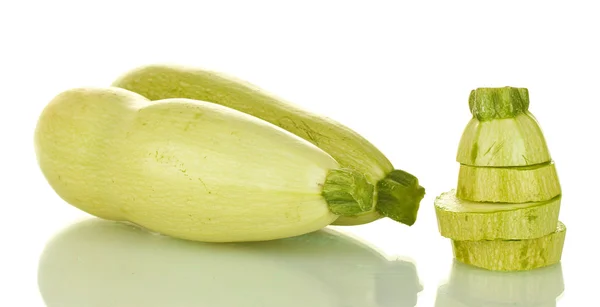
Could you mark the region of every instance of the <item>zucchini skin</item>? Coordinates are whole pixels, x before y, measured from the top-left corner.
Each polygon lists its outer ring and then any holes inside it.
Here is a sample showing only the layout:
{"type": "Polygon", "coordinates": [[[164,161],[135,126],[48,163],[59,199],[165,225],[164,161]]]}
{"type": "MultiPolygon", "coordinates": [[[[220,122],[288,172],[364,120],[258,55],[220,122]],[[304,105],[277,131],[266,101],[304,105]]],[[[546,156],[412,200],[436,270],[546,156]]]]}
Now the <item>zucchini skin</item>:
{"type": "Polygon", "coordinates": [[[467,240],[471,241],[505,239],[532,239],[547,235],[555,231],[559,216],[562,197],[558,196],[548,201],[507,204],[508,203],[492,203],[472,202],[456,198],[456,191],[453,190],[442,194],[435,199],[435,208],[439,231],[442,236],[455,240],[467,240]]]}
{"type": "Polygon", "coordinates": [[[539,238],[523,240],[496,240],[462,241],[452,240],[453,252],[456,259],[460,262],[493,271],[524,271],[531,270],[552,265],[561,261],[566,233],[566,226],[559,220],[555,232],[539,238]]]}
{"type": "Polygon", "coordinates": [[[477,167],[464,165],[460,165],[457,186],[457,197],[461,199],[478,202],[515,203],[534,202],[547,201],[557,196],[561,195],[562,191],[560,182],[554,161],[537,165],[518,167],[477,167]]]}
{"type": "MultiPolygon", "coordinates": [[[[140,94],[152,100],[180,97],[208,101],[223,105],[257,117],[280,127],[312,143],[331,155],[343,167],[355,170],[363,174],[371,184],[380,187],[379,182],[385,179],[391,181],[390,175],[395,169],[383,153],[367,140],[351,129],[331,119],[307,111],[250,83],[231,76],[216,72],[178,65],[166,65],[156,64],[139,67],[124,74],[112,83],[112,86],[120,87],[140,94]]],[[[418,185],[406,188],[407,192],[402,192],[400,197],[392,192],[393,188],[386,187],[375,192],[375,196],[382,195],[393,201],[375,207],[371,210],[354,216],[341,216],[332,224],[337,225],[356,225],[369,223],[386,216],[411,226],[415,221],[420,202],[424,196],[425,190],[418,185]]],[[[406,189],[403,187],[395,191],[406,189]]]]}
{"type": "Polygon", "coordinates": [[[35,147],[39,165],[49,183],[59,196],[72,205],[95,216],[111,220],[127,221],[156,232],[183,239],[212,242],[260,241],[300,235],[323,228],[339,217],[331,212],[321,192],[328,172],[340,166],[330,155],[295,135],[250,115],[212,103],[187,99],[169,99],[152,102],[140,95],[118,88],[82,88],[65,91],[53,99],[41,113],[35,133],[35,147]]]}
{"type": "Polygon", "coordinates": [[[546,140],[542,130],[536,118],[530,112],[526,111],[512,118],[508,118],[480,121],[475,116],[470,120],[464,130],[460,140],[456,157],[456,161],[463,165],[489,167],[517,167],[541,164],[552,161],[546,140]]]}

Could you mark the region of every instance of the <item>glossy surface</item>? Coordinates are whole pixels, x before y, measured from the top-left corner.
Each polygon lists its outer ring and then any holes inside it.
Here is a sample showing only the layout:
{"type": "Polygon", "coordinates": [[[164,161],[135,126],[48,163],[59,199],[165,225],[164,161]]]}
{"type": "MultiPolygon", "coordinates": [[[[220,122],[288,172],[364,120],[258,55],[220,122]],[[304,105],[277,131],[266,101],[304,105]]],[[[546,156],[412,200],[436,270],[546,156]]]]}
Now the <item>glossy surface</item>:
{"type": "Polygon", "coordinates": [[[299,237],[267,242],[240,244],[204,244],[178,240],[148,233],[132,226],[99,220],[88,220],[71,225],[49,243],[41,258],[38,276],[39,288],[47,306],[115,306],[296,306],[415,306],[418,293],[422,290],[414,263],[399,259],[388,259],[370,246],[346,235],[329,230],[320,231],[299,237]]]}
{"type": "Polygon", "coordinates": [[[386,252],[356,235],[336,227],[293,238],[266,242],[214,244],[185,241],[150,233],[132,225],[84,217],[55,234],[45,247],[39,261],[37,280],[41,298],[48,307],[161,306],[353,306],[374,307],[397,306],[434,306],[439,307],[472,306],[553,306],[555,300],[561,298],[565,288],[562,264],[525,272],[492,272],[463,264],[442,254],[431,255],[439,261],[429,263],[429,267],[418,264],[425,262],[404,256],[386,252]]]}

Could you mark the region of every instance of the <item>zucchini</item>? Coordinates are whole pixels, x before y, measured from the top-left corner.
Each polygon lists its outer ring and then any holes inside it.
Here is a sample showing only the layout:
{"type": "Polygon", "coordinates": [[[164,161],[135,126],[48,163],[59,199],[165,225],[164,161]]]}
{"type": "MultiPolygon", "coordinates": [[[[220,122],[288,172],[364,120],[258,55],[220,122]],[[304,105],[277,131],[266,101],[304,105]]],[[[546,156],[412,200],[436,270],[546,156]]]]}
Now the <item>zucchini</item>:
{"type": "Polygon", "coordinates": [[[341,216],[332,224],[337,225],[355,225],[368,223],[385,216],[407,225],[413,225],[416,220],[420,202],[424,198],[425,190],[419,184],[417,178],[411,174],[401,170],[394,170],[392,163],[375,146],[351,129],[331,119],[314,114],[267,92],[257,86],[231,76],[208,70],[171,65],[149,65],[134,69],[120,76],[112,85],[138,93],[152,100],[158,100],[168,98],[189,98],[216,103],[255,116],[280,127],[312,143],[331,155],[342,167],[352,169],[366,176],[367,180],[376,187],[376,205],[370,210],[350,216],[341,216]]]}
{"type": "Polygon", "coordinates": [[[554,162],[520,167],[480,167],[460,165],[457,188],[457,197],[461,199],[479,202],[494,202],[513,203],[536,202],[549,200],[561,194],[561,188],[554,162]]]}
{"type": "Polygon", "coordinates": [[[159,233],[188,240],[222,242],[269,240],[299,235],[321,229],[343,215],[354,215],[373,208],[373,186],[357,171],[344,168],[323,150],[287,131],[255,117],[220,105],[196,100],[179,98],[151,101],[139,95],[120,88],[80,88],[66,91],[54,98],[41,113],[35,133],[35,147],[39,165],[46,179],[59,196],[72,205],[88,213],[105,219],[128,221],[159,233]]]}
{"type": "Polygon", "coordinates": [[[459,144],[456,160],[461,164],[475,166],[506,167],[523,166],[541,164],[551,161],[551,156],[545,138],[537,120],[528,110],[529,102],[528,90],[524,88],[507,88],[482,88],[472,91],[469,100],[470,109],[473,116],[465,128],[459,144]]]}
{"type": "Polygon", "coordinates": [[[559,219],[562,191],[554,162],[551,157],[542,131],[529,109],[529,91],[524,88],[503,87],[499,88],[478,88],[470,92],[469,105],[472,116],[461,138],[456,159],[460,165],[456,189],[438,196],[434,202],[439,231],[442,236],[451,239],[455,260],[492,271],[515,271],[530,270],[558,263],[561,259],[566,229],[559,219]]]}
{"type": "Polygon", "coordinates": [[[564,292],[564,282],[562,268],[560,263],[532,271],[518,272],[492,272],[454,261],[448,282],[438,288],[435,306],[443,307],[460,306],[478,307],[483,306],[520,306],[524,307],[535,306],[555,306],[557,298],[564,292]]]}
{"type": "Polygon", "coordinates": [[[453,252],[456,259],[461,262],[488,270],[499,271],[519,271],[530,270],[551,265],[558,263],[561,259],[566,232],[566,228],[563,223],[558,222],[555,232],[539,238],[520,240],[494,240],[462,241],[452,240],[453,252]]]}
{"type": "Polygon", "coordinates": [[[438,196],[435,201],[435,208],[439,230],[442,236],[456,240],[469,240],[473,241],[480,240],[511,239],[530,239],[544,236],[555,231],[559,215],[561,200],[561,196],[557,196],[550,200],[541,202],[533,202],[506,204],[475,202],[457,199],[455,189],[438,196]]]}

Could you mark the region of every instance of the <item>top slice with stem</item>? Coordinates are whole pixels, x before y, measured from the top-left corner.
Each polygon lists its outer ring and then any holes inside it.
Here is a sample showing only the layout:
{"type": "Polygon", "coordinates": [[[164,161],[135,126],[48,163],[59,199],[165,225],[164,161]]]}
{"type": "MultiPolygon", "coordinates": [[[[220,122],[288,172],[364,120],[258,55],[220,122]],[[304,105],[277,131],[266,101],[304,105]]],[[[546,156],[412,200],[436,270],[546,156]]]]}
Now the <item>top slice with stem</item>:
{"type": "Polygon", "coordinates": [[[535,117],[528,111],[529,105],[529,96],[527,88],[502,87],[498,88],[481,88],[471,91],[469,99],[469,105],[473,117],[466,126],[460,141],[456,161],[464,165],[477,166],[488,166],[501,167],[524,166],[551,162],[551,158],[544,135],[535,117]]]}
{"type": "Polygon", "coordinates": [[[362,173],[375,188],[376,205],[370,210],[351,216],[338,218],[333,225],[355,225],[369,223],[385,216],[410,226],[415,223],[420,203],[426,191],[420,186],[416,177],[405,171],[395,170],[391,162],[375,146],[351,129],[330,119],[307,111],[291,103],[273,95],[254,85],[229,75],[197,68],[158,64],[139,67],[126,73],[113,82],[112,86],[123,88],[140,94],[151,100],[157,100],[169,98],[188,98],[216,103],[254,116],[280,127],[310,142],[329,154],[343,167],[362,173]]]}

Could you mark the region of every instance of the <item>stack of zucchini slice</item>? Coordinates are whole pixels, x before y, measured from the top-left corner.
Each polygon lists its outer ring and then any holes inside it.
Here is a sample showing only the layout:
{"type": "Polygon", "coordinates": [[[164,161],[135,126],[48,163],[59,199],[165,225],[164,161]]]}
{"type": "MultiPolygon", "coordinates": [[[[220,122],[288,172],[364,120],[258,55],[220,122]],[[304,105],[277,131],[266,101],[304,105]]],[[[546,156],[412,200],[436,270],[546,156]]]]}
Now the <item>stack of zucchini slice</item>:
{"type": "Polygon", "coordinates": [[[560,261],[566,232],[566,226],[558,220],[561,202],[561,187],[554,162],[551,157],[542,131],[536,119],[529,111],[529,96],[526,88],[503,87],[499,88],[479,88],[470,92],[469,105],[473,116],[467,125],[461,138],[456,160],[460,165],[457,188],[436,197],[435,205],[440,235],[451,239],[455,258],[461,262],[490,270],[505,271],[529,270],[554,264],[560,261]]]}

